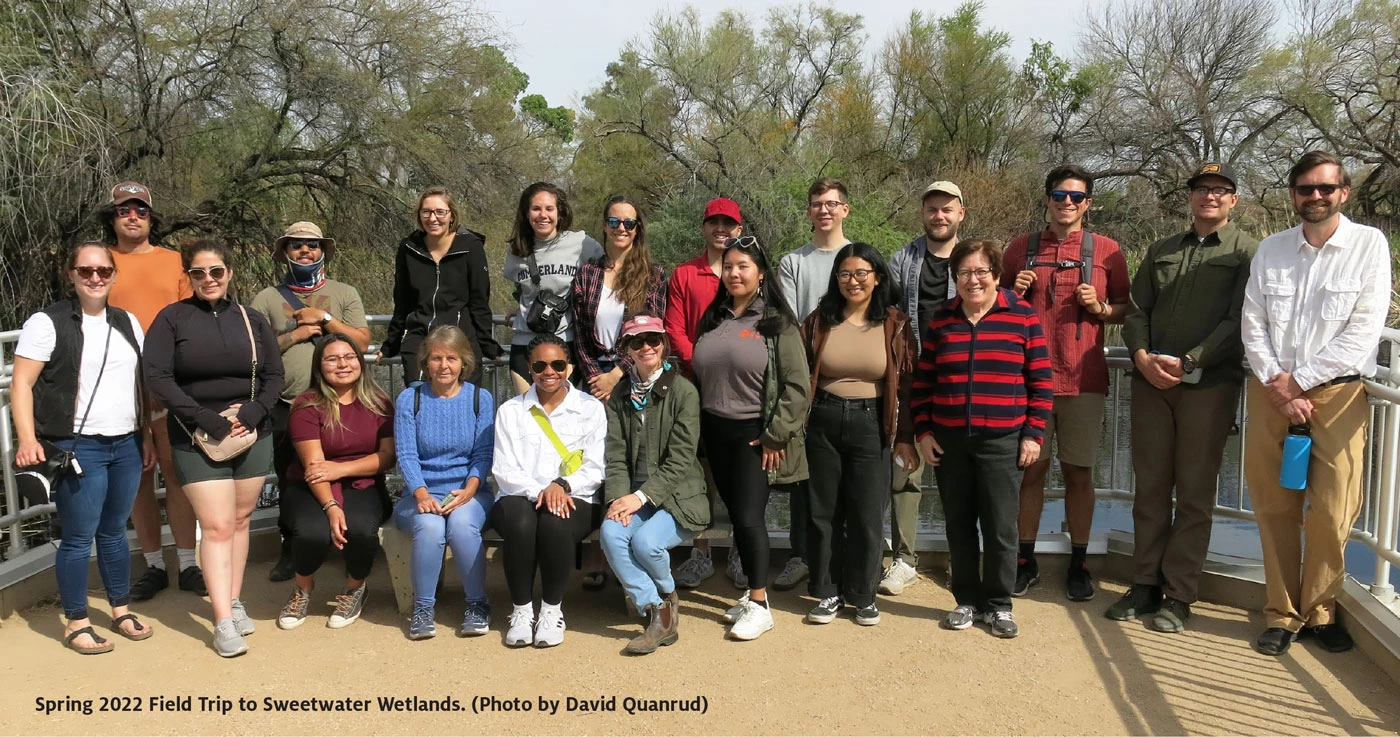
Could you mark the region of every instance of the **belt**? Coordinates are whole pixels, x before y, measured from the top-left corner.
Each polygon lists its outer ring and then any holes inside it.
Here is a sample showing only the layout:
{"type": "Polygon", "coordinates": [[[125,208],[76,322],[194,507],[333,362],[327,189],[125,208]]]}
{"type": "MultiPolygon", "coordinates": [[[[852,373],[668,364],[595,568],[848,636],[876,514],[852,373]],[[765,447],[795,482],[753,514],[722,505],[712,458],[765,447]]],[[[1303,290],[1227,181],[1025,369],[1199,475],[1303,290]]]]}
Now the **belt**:
{"type": "Polygon", "coordinates": [[[1360,380],[1361,376],[1358,374],[1352,374],[1338,377],[1326,382],[1323,382],[1322,386],[1333,386],[1345,384],[1360,380]]]}
{"type": "Polygon", "coordinates": [[[843,398],[824,390],[819,390],[815,400],[815,404],[831,404],[840,405],[846,408],[878,409],[881,398],[877,397],[873,398],[851,399],[843,398]]]}

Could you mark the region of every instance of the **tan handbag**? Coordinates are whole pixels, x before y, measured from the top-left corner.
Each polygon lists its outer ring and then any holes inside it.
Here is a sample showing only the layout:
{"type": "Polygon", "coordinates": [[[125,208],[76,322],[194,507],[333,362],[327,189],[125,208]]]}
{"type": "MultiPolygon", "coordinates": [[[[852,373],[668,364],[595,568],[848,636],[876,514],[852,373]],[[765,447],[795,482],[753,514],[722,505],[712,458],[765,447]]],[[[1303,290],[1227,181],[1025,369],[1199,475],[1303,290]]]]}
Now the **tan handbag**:
{"type": "MultiPolygon", "coordinates": [[[[193,433],[177,418],[175,419],[190,437],[193,444],[212,461],[219,462],[230,460],[244,453],[258,441],[258,435],[255,429],[244,435],[235,437],[231,432],[221,440],[214,440],[204,429],[198,429],[193,433]]],[[[256,342],[247,313],[242,305],[238,305],[252,346],[252,372],[250,394],[250,401],[256,398],[256,391],[258,360],[256,342]]],[[[236,417],[237,411],[231,406],[218,414],[231,421],[236,417]]]]}

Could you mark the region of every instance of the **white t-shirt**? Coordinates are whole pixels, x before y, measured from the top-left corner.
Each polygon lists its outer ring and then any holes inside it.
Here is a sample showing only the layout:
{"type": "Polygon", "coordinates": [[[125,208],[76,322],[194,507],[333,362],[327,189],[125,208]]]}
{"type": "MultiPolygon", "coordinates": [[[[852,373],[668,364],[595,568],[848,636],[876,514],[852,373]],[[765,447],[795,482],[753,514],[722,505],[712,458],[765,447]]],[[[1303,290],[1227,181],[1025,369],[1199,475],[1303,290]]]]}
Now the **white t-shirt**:
{"type": "MultiPolygon", "coordinates": [[[[137,353],[123,336],[108,325],[105,314],[94,316],[84,314],[82,322],[83,346],[80,367],[77,402],[74,417],[74,431],[84,435],[117,436],[133,432],[138,428],[136,412],[137,353]],[[106,369],[102,371],[104,348],[107,352],[106,369]],[[84,412],[89,413],[85,424],[80,429],[84,412]],[[100,370],[102,375],[99,387],[96,381],[100,370]],[[99,396],[94,400],[94,388],[99,389],[99,396]]],[[[24,322],[14,355],[46,363],[51,358],[56,342],[56,330],[48,314],[39,311],[24,322]]],[[[144,334],[136,317],[127,311],[138,345],[144,345],[144,334]]]]}
{"type": "Polygon", "coordinates": [[[622,325],[625,312],[625,306],[617,297],[615,291],[603,284],[595,316],[595,334],[599,345],[609,348],[609,356],[616,356],[615,344],[622,325]]]}

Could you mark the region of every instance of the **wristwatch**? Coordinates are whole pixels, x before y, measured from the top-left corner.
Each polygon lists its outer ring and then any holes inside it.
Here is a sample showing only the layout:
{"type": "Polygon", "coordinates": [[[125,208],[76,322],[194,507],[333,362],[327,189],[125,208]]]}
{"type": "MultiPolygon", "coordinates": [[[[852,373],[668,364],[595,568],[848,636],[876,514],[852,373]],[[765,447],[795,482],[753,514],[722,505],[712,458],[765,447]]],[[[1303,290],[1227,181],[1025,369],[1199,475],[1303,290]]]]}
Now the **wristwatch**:
{"type": "Polygon", "coordinates": [[[332,315],[328,312],[324,312],[321,321],[322,325],[328,325],[333,319],[332,315]]]}
{"type": "Polygon", "coordinates": [[[558,477],[553,480],[553,482],[561,487],[566,494],[571,495],[572,491],[570,483],[562,477],[558,477]]]}
{"type": "Polygon", "coordinates": [[[1189,355],[1184,355],[1181,359],[1181,366],[1184,373],[1189,374],[1195,371],[1198,367],[1196,359],[1189,355]]]}

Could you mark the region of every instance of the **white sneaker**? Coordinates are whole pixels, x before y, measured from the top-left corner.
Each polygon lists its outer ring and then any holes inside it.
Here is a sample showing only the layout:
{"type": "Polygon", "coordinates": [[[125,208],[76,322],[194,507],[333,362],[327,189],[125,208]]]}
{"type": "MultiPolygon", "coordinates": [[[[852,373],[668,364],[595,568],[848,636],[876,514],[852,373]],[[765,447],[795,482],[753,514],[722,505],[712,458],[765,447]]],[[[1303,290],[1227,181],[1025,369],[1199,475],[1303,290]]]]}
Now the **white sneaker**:
{"type": "Polygon", "coordinates": [[[800,557],[792,556],[787,561],[782,571],[774,578],[772,586],[777,590],[782,591],[791,590],[809,576],[809,567],[800,557]]]}
{"type": "Polygon", "coordinates": [[[915,568],[902,560],[896,559],[886,569],[879,583],[878,589],[879,593],[893,596],[898,595],[907,587],[917,582],[918,576],[915,568]]]}
{"type": "Polygon", "coordinates": [[[534,646],[538,648],[557,646],[563,642],[565,626],[561,608],[546,608],[542,607],[539,619],[535,627],[534,636],[534,646]]]}
{"type": "Polygon", "coordinates": [[[505,644],[509,647],[522,647],[530,645],[533,640],[534,615],[531,607],[527,606],[513,609],[510,616],[508,628],[505,638],[505,644]]]}
{"type": "Polygon", "coordinates": [[[748,588],[748,578],[744,572],[741,559],[736,547],[731,547],[727,563],[727,572],[733,583],[736,589],[744,589],[748,588]]]}
{"type": "Polygon", "coordinates": [[[734,639],[747,641],[756,639],[764,633],[772,629],[774,624],[770,610],[766,604],[749,601],[727,635],[734,639]]]}
{"type": "Polygon", "coordinates": [[[750,602],[750,592],[746,590],[744,594],[735,605],[731,607],[724,613],[723,618],[725,622],[730,623],[736,622],[749,602],[750,602]]]}
{"type": "Polygon", "coordinates": [[[697,548],[692,548],[691,557],[682,563],[675,571],[675,579],[677,587],[689,589],[697,588],[705,580],[714,575],[715,571],[711,557],[708,551],[697,548]]]}

